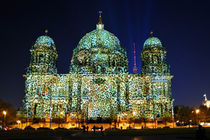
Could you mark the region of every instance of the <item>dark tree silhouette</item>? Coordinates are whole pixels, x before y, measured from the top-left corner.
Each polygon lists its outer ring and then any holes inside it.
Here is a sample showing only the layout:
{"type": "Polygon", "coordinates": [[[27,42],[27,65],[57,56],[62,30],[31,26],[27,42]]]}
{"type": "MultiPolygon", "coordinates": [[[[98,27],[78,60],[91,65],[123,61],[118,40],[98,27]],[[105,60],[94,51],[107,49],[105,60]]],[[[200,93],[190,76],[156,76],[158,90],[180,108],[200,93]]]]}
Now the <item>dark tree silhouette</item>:
{"type": "Polygon", "coordinates": [[[0,119],[1,125],[4,120],[3,110],[4,111],[6,111],[7,112],[5,120],[6,122],[6,124],[10,124],[14,122],[16,122],[16,110],[12,104],[4,102],[4,101],[0,99],[0,119]]]}

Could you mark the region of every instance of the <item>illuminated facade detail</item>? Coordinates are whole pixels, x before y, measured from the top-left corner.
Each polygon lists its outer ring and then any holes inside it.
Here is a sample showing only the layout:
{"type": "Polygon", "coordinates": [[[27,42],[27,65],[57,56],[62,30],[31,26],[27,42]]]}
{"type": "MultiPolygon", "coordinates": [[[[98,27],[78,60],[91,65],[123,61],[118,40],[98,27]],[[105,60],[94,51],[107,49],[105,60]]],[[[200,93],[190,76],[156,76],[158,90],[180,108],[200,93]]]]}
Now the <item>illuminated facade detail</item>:
{"type": "Polygon", "coordinates": [[[153,108],[154,117],[161,117],[162,114],[166,112],[171,112],[172,116],[173,114],[173,103],[174,99],[172,99],[171,94],[171,80],[173,76],[170,75],[170,69],[166,62],[166,50],[159,39],[157,37],[153,37],[153,32],[150,37],[144,42],[143,51],[141,52],[142,66],[142,70],[141,72],[142,76],[150,76],[151,80],[151,91],[149,95],[150,107],[153,108]]]}
{"type": "Polygon", "coordinates": [[[43,74],[41,73],[50,74],[55,74],[57,73],[56,62],[58,54],[57,53],[54,42],[49,36],[40,36],[36,41],[31,50],[31,59],[30,64],[27,70],[27,73],[34,74],[43,74]]]}
{"type": "Polygon", "coordinates": [[[210,108],[210,100],[207,99],[207,95],[206,94],[202,95],[204,96],[204,101],[201,103],[208,108],[210,108]]]}
{"type": "Polygon", "coordinates": [[[24,107],[28,118],[43,118],[47,119],[52,118],[59,118],[61,113],[66,117],[71,116],[71,119],[78,118],[86,120],[102,118],[103,119],[115,119],[120,118],[124,119],[145,117],[149,119],[159,118],[166,112],[172,114],[173,100],[171,97],[171,77],[169,68],[166,62],[166,52],[165,48],[161,43],[159,39],[155,37],[150,37],[145,41],[141,55],[142,63],[142,69],[141,74],[128,74],[128,61],[125,49],[121,45],[119,39],[111,33],[105,30],[102,22],[101,13],[99,17],[99,22],[96,26],[96,29],[85,35],[79,42],[77,46],[74,50],[68,74],[57,74],[56,62],[58,56],[54,41],[47,35],[39,37],[35,43],[31,50],[31,59],[30,64],[24,77],[26,78],[25,85],[24,107]]]}

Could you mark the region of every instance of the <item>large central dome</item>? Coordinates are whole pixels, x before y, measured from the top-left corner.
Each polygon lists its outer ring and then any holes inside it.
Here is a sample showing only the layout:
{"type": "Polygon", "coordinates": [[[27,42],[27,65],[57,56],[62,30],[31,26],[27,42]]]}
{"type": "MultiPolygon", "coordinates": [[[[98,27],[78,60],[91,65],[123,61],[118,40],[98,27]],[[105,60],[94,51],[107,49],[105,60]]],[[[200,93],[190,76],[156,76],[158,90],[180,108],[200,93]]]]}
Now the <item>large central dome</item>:
{"type": "Polygon", "coordinates": [[[127,69],[128,63],[126,54],[125,49],[121,47],[119,39],[113,34],[104,29],[104,25],[102,23],[101,14],[99,17],[99,23],[95,26],[98,27],[94,30],[86,34],[79,42],[77,46],[78,47],[74,49],[70,68],[70,72],[72,73],[89,74],[99,74],[97,73],[105,74],[126,73],[127,73],[127,69]]]}
{"type": "Polygon", "coordinates": [[[92,31],[91,32],[86,34],[80,41],[76,49],[77,50],[87,49],[96,48],[102,47],[105,48],[112,50],[114,50],[118,51],[123,52],[122,48],[121,48],[119,39],[113,34],[107,31],[108,30],[101,29],[97,29],[92,31]]]}

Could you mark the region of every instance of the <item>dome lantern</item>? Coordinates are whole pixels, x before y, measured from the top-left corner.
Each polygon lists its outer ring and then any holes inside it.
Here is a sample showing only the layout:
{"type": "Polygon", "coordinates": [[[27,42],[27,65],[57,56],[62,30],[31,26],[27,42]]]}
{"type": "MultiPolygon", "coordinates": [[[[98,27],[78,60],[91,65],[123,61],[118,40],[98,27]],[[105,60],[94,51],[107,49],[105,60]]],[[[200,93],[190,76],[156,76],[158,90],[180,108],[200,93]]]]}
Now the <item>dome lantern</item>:
{"type": "Polygon", "coordinates": [[[101,17],[102,11],[99,11],[99,21],[97,25],[96,24],[96,29],[99,30],[104,29],[104,24],[102,22],[102,15],[101,17]]]}

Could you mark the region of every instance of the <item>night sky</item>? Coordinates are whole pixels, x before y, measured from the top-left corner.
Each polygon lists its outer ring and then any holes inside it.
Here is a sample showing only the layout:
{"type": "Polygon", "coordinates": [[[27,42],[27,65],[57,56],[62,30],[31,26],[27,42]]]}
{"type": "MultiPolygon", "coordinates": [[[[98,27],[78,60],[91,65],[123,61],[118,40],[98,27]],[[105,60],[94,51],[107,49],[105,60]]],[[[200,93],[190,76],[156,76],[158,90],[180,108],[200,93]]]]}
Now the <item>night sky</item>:
{"type": "Polygon", "coordinates": [[[129,61],[129,71],[132,72],[133,65],[132,42],[136,42],[138,73],[140,73],[141,65],[140,53],[141,53],[144,41],[150,36],[149,33],[152,30],[155,36],[159,38],[166,47],[167,51],[167,61],[171,68],[171,74],[175,76],[172,80],[172,95],[175,100],[175,105],[181,105],[196,106],[200,105],[203,99],[204,92],[210,100],[210,7],[210,1],[173,0],[147,0],[143,1],[137,0],[96,0],[57,0],[57,2],[40,0],[22,0],[6,1],[0,3],[0,48],[1,53],[0,57],[1,63],[0,76],[0,99],[13,104],[17,107],[21,107],[25,87],[23,75],[30,62],[30,50],[35,41],[39,36],[44,34],[45,29],[49,30],[48,35],[53,38],[59,55],[57,64],[58,68],[58,73],[68,73],[73,50],[77,45],[80,39],[87,33],[95,29],[98,21],[98,11],[103,11],[102,16],[103,21],[106,30],[110,31],[118,37],[122,45],[126,48],[129,61]]]}

